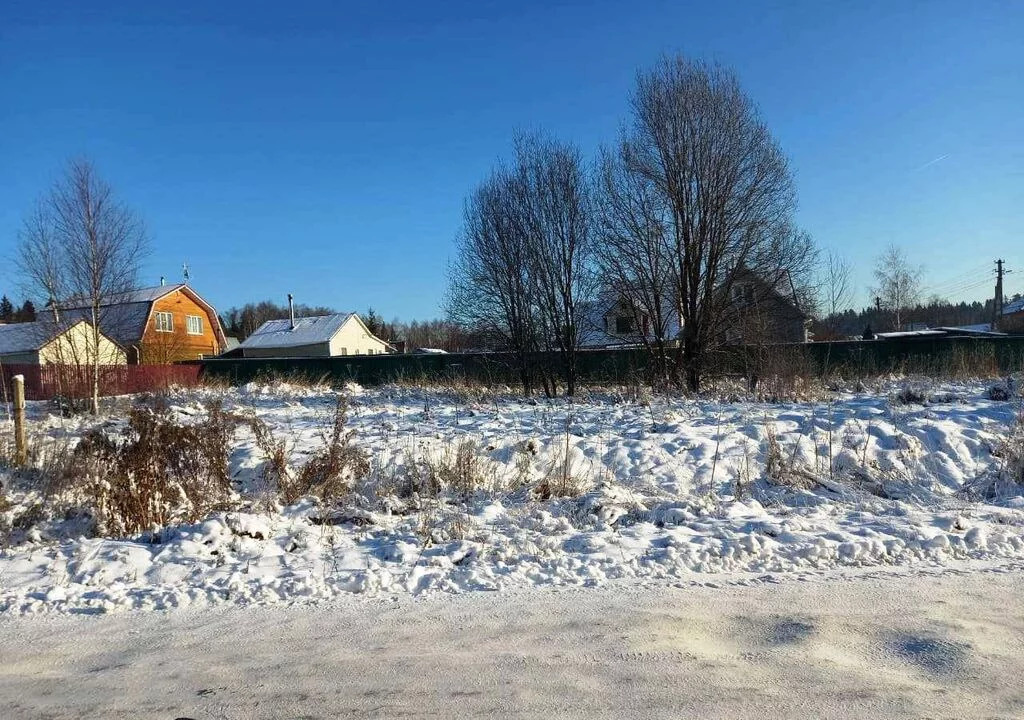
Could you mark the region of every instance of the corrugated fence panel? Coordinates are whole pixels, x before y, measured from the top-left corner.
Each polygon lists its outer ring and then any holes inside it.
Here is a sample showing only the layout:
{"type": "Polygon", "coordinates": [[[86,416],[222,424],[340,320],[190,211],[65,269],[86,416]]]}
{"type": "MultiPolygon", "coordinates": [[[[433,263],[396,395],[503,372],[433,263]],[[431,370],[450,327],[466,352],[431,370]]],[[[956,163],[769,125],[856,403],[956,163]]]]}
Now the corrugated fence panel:
{"type": "MultiPolygon", "coordinates": [[[[100,395],[107,396],[158,391],[173,386],[191,387],[199,384],[201,366],[197,364],[175,365],[124,365],[100,367],[100,395]]],[[[93,380],[92,368],[86,366],[64,365],[2,365],[3,386],[9,390],[11,378],[19,373],[25,376],[26,398],[30,400],[49,400],[58,397],[83,398],[91,396],[93,380]]]]}
{"type": "MultiPolygon", "coordinates": [[[[855,341],[728,348],[715,354],[708,369],[712,375],[746,374],[752,368],[767,366],[787,370],[804,369],[819,374],[839,371],[866,375],[897,371],[938,374],[985,372],[1010,372],[1024,370],[1024,335],[1001,338],[910,338],[895,340],[855,341]],[[780,362],[765,363],[772,357],[780,362]]],[[[506,353],[351,356],[327,358],[294,358],[208,359],[201,361],[203,378],[236,385],[274,378],[288,378],[335,383],[349,381],[370,385],[399,381],[445,382],[463,380],[516,385],[519,380],[513,355],[506,353]]],[[[629,382],[645,376],[650,358],[644,349],[581,350],[578,359],[579,378],[591,382],[629,382]]],[[[557,368],[562,359],[558,353],[540,353],[530,356],[531,364],[557,368]]]]}

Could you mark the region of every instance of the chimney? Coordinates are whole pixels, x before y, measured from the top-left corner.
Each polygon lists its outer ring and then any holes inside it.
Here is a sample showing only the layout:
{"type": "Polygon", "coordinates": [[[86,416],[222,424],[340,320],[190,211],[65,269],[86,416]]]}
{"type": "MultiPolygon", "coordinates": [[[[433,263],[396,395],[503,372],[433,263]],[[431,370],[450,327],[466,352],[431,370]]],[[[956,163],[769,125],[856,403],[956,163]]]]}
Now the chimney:
{"type": "Polygon", "coordinates": [[[164,286],[165,284],[165,278],[164,276],[160,276],[160,286],[164,286]]]}
{"type": "Polygon", "coordinates": [[[290,329],[293,330],[295,329],[295,320],[293,298],[293,296],[290,292],[287,297],[288,297],[289,310],[290,318],[290,329]]]}

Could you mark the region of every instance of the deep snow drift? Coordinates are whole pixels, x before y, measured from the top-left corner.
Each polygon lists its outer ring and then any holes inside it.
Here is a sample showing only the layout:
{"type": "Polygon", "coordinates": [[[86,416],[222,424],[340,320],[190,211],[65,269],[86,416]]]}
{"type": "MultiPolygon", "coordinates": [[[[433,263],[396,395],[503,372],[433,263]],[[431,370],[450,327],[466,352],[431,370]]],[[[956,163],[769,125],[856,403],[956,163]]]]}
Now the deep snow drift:
{"type": "MultiPolygon", "coordinates": [[[[987,384],[932,386],[918,405],[896,399],[897,386],[866,393],[838,392],[816,403],[772,404],[659,398],[639,402],[613,392],[593,392],[584,400],[523,402],[509,396],[429,391],[399,387],[366,390],[350,385],[352,442],[367,452],[372,470],[342,505],[325,509],[309,498],[282,509],[259,488],[264,456],[245,427],[236,432],[230,463],[240,509],[129,541],[82,537],[82,518],[21,520],[0,556],[0,613],[101,612],[127,608],[170,608],[209,603],[275,603],[313,600],[353,593],[463,592],[535,585],[599,585],[610,579],[744,581],[775,573],[819,574],[838,567],[948,563],[952,561],[1024,557],[1024,506],[1013,447],[1021,400],[990,400],[987,384]],[[398,478],[417,461],[450,462],[459,446],[472,447],[478,490],[423,495],[403,493],[398,478]]],[[[258,416],[289,443],[293,461],[321,446],[337,393],[329,389],[252,385],[222,393],[227,410],[258,416]]],[[[40,499],[38,490],[11,473],[1,475],[11,507],[1,512],[8,522],[40,499]]],[[[91,421],[53,418],[38,404],[32,425],[54,436],[80,434],[91,421]]],[[[184,421],[203,412],[202,399],[213,390],[173,395],[172,406],[184,421]]]]}

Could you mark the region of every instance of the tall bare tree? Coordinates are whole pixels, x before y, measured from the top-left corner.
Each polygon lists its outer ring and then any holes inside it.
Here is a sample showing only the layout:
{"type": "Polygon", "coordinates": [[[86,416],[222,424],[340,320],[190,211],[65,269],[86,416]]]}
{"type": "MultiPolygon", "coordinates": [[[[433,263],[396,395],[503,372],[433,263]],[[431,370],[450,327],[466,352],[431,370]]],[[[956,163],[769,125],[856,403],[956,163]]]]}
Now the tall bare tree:
{"type": "Polygon", "coordinates": [[[519,192],[514,173],[505,167],[499,167],[467,198],[463,213],[463,227],[457,242],[456,257],[449,271],[448,314],[457,323],[497,338],[514,356],[524,394],[532,395],[535,380],[532,359],[538,349],[538,322],[533,296],[533,281],[530,271],[532,258],[518,203],[519,192]]]}
{"type": "Polygon", "coordinates": [[[577,375],[577,357],[583,330],[582,305],[590,297],[594,278],[591,256],[589,184],[581,154],[576,147],[539,134],[518,137],[516,144],[516,219],[523,223],[527,251],[530,259],[529,272],[532,283],[532,301],[536,309],[534,315],[541,328],[540,340],[545,349],[556,351],[561,361],[561,373],[569,395],[575,394],[577,375]]]}
{"type": "Polygon", "coordinates": [[[594,277],[591,259],[590,196],[588,179],[579,149],[539,133],[517,137],[514,165],[498,167],[467,201],[456,260],[451,269],[448,309],[450,317],[464,326],[489,333],[502,339],[502,344],[514,354],[525,394],[530,394],[538,380],[549,396],[557,391],[556,375],[561,374],[568,395],[576,391],[578,349],[584,329],[581,315],[584,302],[589,298],[594,277]],[[544,358],[558,358],[558,371],[541,357],[540,350],[549,351],[544,358]]]}
{"type": "Polygon", "coordinates": [[[629,172],[629,144],[623,144],[615,152],[603,149],[596,173],[596,254],[603,294],[608,295],[608,301],[624,303],[632,318],[648,318],[649,330],[638,335],[652,357],[654,375],[659,382],[666,383],[670,380],[669,347],[674,338],[675,291],[672,279],[672,257],[667,241],[671,209],[651,181],[638,173],[629,172]]]}
{"type": "Polygon", "coordinates": [[[882,307],[892,314],[895,330],[902,329],[905,312],[915,306],[919,301],[921,293],[921,279],[924,269],[919,265],[912,265],[902,249],[894,245],[889,245],[886,249],[876,260],[874,272],[876,284],[869,289],[872,295],[880,299],[882,307]]]}
{"type": "Polygon", "coordinates": [[[673,297],[682,327],[680,359],[686,375],[686,385],[697,391],[711,354],[720,340],[729,317],[733,281],[740,273],[753,272],[771,286],[800,277],[808,271],[807,237],[791,228],[796,196],[786,159],[733,73],[720,66],[678,58],[665,58],[650,71],[640,73],[632,100],[632,120],[624,142],[625,171],[648,181],[664,201],[668,211],[664,230],[671,266],[673,297]]]}
{"type": "Polygon", "coordinates": [[[839,335],[838,329],[840,313],[849,308],[853,299],[853,285],[851,277],[851,266],[845,258],[834,250],[829,250],[825,255],[821,268],[821,276],[819,282],[819,294],[824,315],[824,324],[833,340],[839,335]]]}
{"type": "Polygon", "coordinates": [[[55,311],[63,301],[71,301],[77,307],[88,307],[87,317],[91,330],[89,361],[92,370],[91,410],[98,413],[101,364],[101,329],[109,302],[136,288],[140,263],[148,248],[146,231],[139,217],[116,198],[110,186],[99,177],[91,163],[79,159],[70,163],[65,174],[40,201],[24,223],[20,236],[19,266],[26,280],[43,299],[52,303],[51,311],[55,311]]]}

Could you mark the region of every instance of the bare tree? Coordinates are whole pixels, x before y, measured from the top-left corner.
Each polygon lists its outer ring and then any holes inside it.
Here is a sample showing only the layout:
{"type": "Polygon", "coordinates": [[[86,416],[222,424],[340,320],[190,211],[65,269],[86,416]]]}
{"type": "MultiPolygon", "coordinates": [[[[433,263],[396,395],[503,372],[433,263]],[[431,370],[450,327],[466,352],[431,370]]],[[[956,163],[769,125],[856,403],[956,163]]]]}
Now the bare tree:
{"type": "Polygon", "coordinates": [[[527,252],[530,259],[529,270],[534,316],[540,327],[540,339],[544,349],[558,352],[567,395],[575,395],[577,375],[577,356],[583,330],[582,315],[583,302],[590,296],[594,278],[591,256],[588,180],[579,150],[572,145],[561,143],[541,134],[519,137],[516,142],[516,220],[523,223],[527,252]]]}
{"type": "Polygon", "coordinates": [[[673,297],[683,330],[679,355],[689,389],[698,390],[712,350],[720,343],[729,316],[732,285],[738,273],[753,272],[773,287],[787,279],[792,282],[807,271],[806,236],[791,229],[796,196],[786,159],[733,74],[722,67],[677,57],[664,59],[652,70],[640,73],[632,100],[632,122],[625,141],[626,172],[642,177],[656,189],[668,208],[665,235],[671,263],[673,297]]]}
{"type": "Polygon", "coordinates": [[[824,323],[832,339],[838,336],[839,315],[851,305],[853,298],[853,286],[851,278],[851,267],[848,261],[834,250],[829,250],[826,254],[822,266],[819,287],[823,313],[825,314],[824,323]]]}
{"type": "Polygon", "coordinates": [[[137,215],[116,199],[110,186],[103,181],[88,161],[70,162],[64,177],[43,197],[24,223],[20,237],[19,266],[26,279],[42,297],[50,302],[55,321],[60,322],[56,312],[62,301],[88,309],[86,317],[91,329],[88,358],[92,371],[91,411],[98,413],[101,364],[101,329],[108,303],[136,288],[140,262],[148,247],[145,229],[137,215]]]}
{"type": "Polygon", "coordinates": [[[538,324],[533,296],[533,280],[530,273],[531,255],[517,203],[518,192],[514,172],[499,166],[469,197],[464,206],[462,231],[457,241],[457,254],[449,272],[449,290],[446,302],[450,318],[465,327],[500,338],[502,344],[513,354],[525,395],[532,394],[535,379],[531,360],[538,349],[538,324]]]}
{"type": "Polygon", "coordinates": [[[513,353],[525,393],[529,395],[538,379],[549,396],[557,393],[557,373],[563,378],[568,395],[576,392],[578,352],[583,331],[582,312],[593,282],[589,214],[590,196],[587,176],[579,149],[539,133],[516,138],[515,164],[497,168],[466,202],[463,228],[451,273],[448,303],[449,316],[463,326],[502,338],[502,344],[513,353]],[[559,358],[559,371],[540,358],[559,358]]]}
{"type": "Polygon", "coordinates": [[[876,260],[874,272],[876,285],[869,288],[871,295],[880,299],[882,307],[892,313],[894,320],[894,329],[901,330],[904,312],[918,304],[921,292],[921,279],[924,269],[920,266],[911,265],[903,250],[892,244],[876,260]]]}
{"type": "Polygon", "coordinates": [[[654,375],[659,382],[668,383],[671,373],[669,366],[669,345],[674,339],[674,287],[672,281],[672,261],[667,239],[671,211],[661,194],[647,177],[627,171],[629,144],[622,144],[616,152],[602,151],[595,182],[596,192],[596,256],[604,293],[610,302],[623,302],[633,318],[647,318],[649,330],[638,335],[651,355],[654,375]]]}

